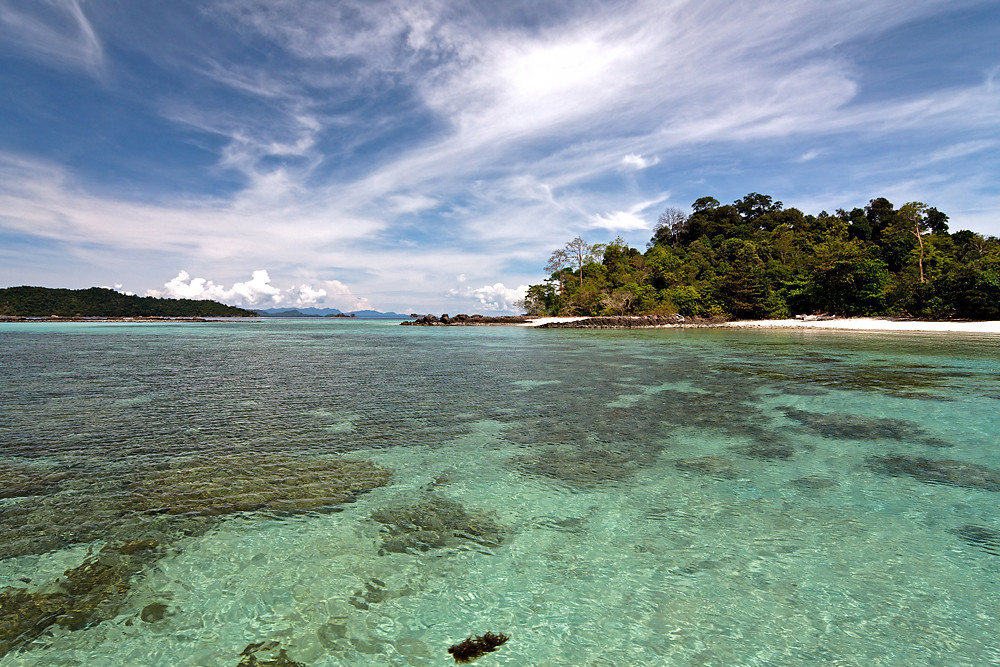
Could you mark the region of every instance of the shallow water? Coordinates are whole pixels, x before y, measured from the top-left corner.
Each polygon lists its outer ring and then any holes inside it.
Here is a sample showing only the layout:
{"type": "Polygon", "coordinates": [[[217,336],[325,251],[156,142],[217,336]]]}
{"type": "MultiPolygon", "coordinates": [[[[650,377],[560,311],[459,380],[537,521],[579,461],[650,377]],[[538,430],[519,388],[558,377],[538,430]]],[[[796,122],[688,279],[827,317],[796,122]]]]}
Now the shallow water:
{"type": "Polygon", "coordinates": [[[0,585],[6,592],[0,617],[0,665],[238,665],[251,643],[281,642],[257,659],[287,658],[308,665],[447,665],[449,646],[472,634],[503,631],[511,640],[477,665],[980,665],[1000,662],[1000,446],[1000,341],[995,337],[819,331],[635,330],[631,331],[540,330],[515,327],[413,328],[386,322],[268,321],[240,323],[0,324],[0,585]],[[77,624],[40,615],[36,633],[3,637],[27,612],[11,603],[12,588],[85,609],[77,624]],[[82,599],[65,596],[82,563],[110,562],[112,584],[88,588],[82,599]]]}

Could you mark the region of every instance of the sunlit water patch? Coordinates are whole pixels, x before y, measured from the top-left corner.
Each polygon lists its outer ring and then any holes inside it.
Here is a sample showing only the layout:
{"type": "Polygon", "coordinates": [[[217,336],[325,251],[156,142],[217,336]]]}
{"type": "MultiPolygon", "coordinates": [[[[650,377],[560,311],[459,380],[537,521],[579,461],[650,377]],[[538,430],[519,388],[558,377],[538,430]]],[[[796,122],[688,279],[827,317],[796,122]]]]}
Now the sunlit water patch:
{"type": "Polygon", "coordinates": [[[306,665],[432,665],[451,660],[447,648],[473,635],[500,631],[511,638],[478,664],[535,665],[988,664],[1000,661],[1000,529],[995,510],[1000,494],[996,409],[1000,388],[1000,343],[992,338],[931,335],[893,337],[833,332],[532,330],[515,327],[416,329],[383,322],[267,321],[238,324],[15,324],[0,330],[0,666],[301,664],[306,665]]]}

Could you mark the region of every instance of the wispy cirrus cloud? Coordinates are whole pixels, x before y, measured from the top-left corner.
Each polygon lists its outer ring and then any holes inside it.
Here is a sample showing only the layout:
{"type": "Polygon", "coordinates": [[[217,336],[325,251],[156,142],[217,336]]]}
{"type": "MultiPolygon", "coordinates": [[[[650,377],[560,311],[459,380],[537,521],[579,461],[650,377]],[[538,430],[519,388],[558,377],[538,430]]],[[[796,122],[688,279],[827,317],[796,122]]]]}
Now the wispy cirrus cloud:
{"type": "Polygon", "coordinates": [[[17,2],[13,0],[3,0],[0,4],[0,24],[5,41],[33,57],[59,66],[86,70],[96,74],[104,63],[104,49],[79,0],[35,0],[31,2],[17,2]]]}

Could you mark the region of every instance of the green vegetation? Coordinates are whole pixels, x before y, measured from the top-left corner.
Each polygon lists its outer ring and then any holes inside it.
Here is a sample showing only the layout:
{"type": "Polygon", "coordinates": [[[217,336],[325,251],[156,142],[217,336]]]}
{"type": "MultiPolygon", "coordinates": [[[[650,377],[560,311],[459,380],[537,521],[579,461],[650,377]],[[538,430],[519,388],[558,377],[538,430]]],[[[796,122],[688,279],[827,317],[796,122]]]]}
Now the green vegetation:
{"type": "Polygon", "coordinates": [[[645,253],[630,247],[620,238],[608,244],[590,245],[578,237],[552,253],[545,269],[551,275],[543,284],[530,286],[524,305],[530,315],[593,315],[680,314],[688,317],[765,319],[784,318],[797,313],[825,313],[846,316],[901,316],[988,319],[1000,317],[1000,240],[965,230],[949,234],[946,214],[917,201],[896,208],[885,198],[872,199],[866,207],[809,215],[756,192],[726,206],[710,196],[696,200],[690,214],[671,207],[661,215],[645,253]]]}
{"type": "Polygon", "coordinates": [[[110,289],[93,287],[88,289],[77,290],[22,286],[0,289],[0,316],[17,317],[46,317],[51,316],[74,317],[258,317],[256,312],[206,300],[172,299],[126,295],[110,289]]]}

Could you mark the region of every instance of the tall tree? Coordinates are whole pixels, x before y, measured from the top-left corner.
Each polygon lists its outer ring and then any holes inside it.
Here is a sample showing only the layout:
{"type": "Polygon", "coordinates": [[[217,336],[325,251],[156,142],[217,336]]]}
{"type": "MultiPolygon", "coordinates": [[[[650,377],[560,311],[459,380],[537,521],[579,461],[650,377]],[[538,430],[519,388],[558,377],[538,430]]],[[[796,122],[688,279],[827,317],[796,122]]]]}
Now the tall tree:
{"type": "Polygon", "coordinates": [[[558,272],[559,288],[559,293],[561,296],[564,292],[563,272],[570,261],[569,255],[565,249],[556,249],[551,255],[544,269],[550,274],[558,272]]]}
{"type": "Polygon", "coordinates": [[[924,251],[923,234],[930,230],[927,218],[927,214],[928,208],[926,204],[919,202],[910,202],[901,207],[897,215],[900,220],[917,239],[919,248],[918,267],[919,265],[919,279],[921,283],[927,282],[924,275],[924,251]]]}
{"type": "Polygon", "coordinates": [[[603,250],[603,245],[599,244],[595,245],[591,245],[578,236],[572,240],[565,246],[564,250],[574,265],[579,269],[580,275],[580,286],[583,287],[583,267],[587,264],[597,260],[597,254],[603,250]]]}
{"type": "Polygon", "coordinates": [[[657,244],[677,246],[683,234],[688,219],[688,215],[680,209],[673,207],[669,207],[662,212],[654,229],[654,234],[647,247],[651,248],[657,244]]]}

